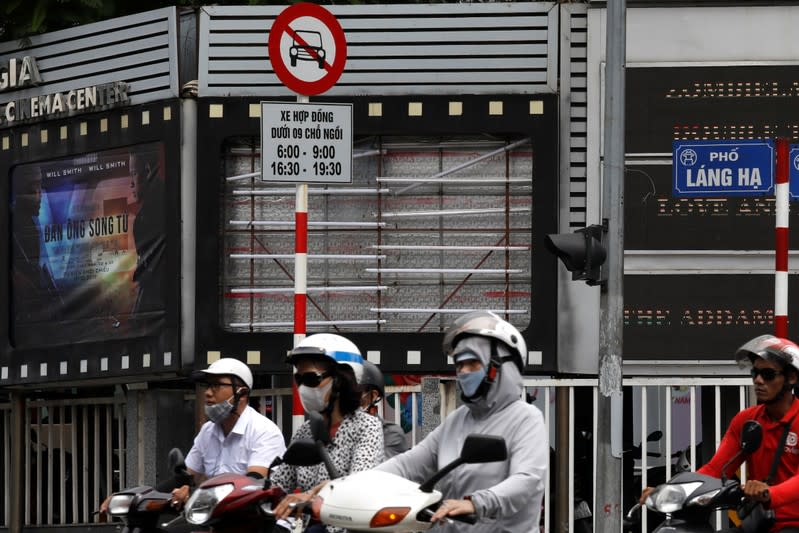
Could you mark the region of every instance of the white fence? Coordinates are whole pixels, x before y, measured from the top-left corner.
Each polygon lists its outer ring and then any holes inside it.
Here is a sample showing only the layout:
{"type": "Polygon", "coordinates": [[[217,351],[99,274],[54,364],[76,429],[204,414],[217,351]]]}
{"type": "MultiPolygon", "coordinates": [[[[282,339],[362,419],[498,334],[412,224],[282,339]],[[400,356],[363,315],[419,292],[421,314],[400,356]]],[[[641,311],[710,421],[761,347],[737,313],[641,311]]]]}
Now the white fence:
{"type": "MultiPolygon", "coordinates": [[[[93,514],[106,494],[125,486],[126,449],[125,404],[121,398],[93,398],[81,400],[28,402],[25,411],[25,496],[25,524],[32,525],[91,524],[99,519],[93,514]]],[[[624,478],[625,495],[640,494],[642,487],[672,475],[672,456],[685,448],[691,466],[705,463],[710,456],[697,457],[698,444],[703,441],[711,451],[716,449],[731,415],[751,403],[746,389],[752,380],[745,378],[628,378],[624,380],[625,394],[632,395],[632,416],[624,422],[633,429],[633,443],[644,443],[642,449],[657,457],[642,453],[640,458],[634,457],[635,446],[627,450],[624,478]],[[647,444],[647,437],[655,430],[662,430],[662,438],[647,444]]],[[[544,415],[554,458],[558,397],[569,397],[567,417],[560,416],[568,425],[568,470],[561,473],[552,465],[546,490],[543,517],[543,532],[562,530],[553,524],[557,483],[568,483],[568,522],[562,529],[573,533],[577,500],[585,499],[595,518],[601,520],[605,504],[602,498],[595,502],[597,406],[597,379],[566,380],[527,378],[525,384],[528,399],[540,408],[544,415]],[[565,388],[567,395],[557,393],[565,388]]],[[[421,386],[387,387],[387,399],[380,408],[384,416],[407,428],[409,446],[421,440],[421,386]]],[[[261,412],[273,419],[280,428],[292,420],[282,413],[290,411],[291,389],[253,390],[253,398],[258,399],[261,412]]],[[[0,479],[9,487],[11,428],[10,405],[0,403],[0,479]]],[[[10,504],[7,490],[0,499],[0,528],[8,525],[10,504]]],[[[452,403],[441,401],[443,411],[452,403]]],[[[647,527],[645,516],[641,531],[647,527]]]]}

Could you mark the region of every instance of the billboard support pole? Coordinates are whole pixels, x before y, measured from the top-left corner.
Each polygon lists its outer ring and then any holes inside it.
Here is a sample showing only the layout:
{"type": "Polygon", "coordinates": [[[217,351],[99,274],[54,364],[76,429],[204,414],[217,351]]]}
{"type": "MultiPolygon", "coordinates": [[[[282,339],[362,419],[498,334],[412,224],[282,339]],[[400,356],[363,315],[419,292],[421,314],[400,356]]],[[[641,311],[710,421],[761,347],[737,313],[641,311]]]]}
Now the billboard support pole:
{"type": "Polygon", "coordinates": [[[625,67],[626,33],[626,0],[607,1],[604,121],[604,157],[602,167],[602,207],[603,225],[607,224],[607,283],[602,286],[600,296],[599,354],[597,414],[597,457],[595,514],[598,531],[605,533],[617,533],[621,532],[622,420],[622,338],[623,330],[624,216],[623,204],[624,182],[625,67]]]}
{"type": "MultiPolygon", "coordinates": [[[[295,231],[295,266],[294,279],[295,283],[294,300],[294,344],[295,348],[306,336],[307,312],[307,258],[308,240],[307,236],[308,220],[308,183],[296,183],[295,231]]],[[[292,381],[293,400],[292,405],[292,429],[294,434],[304,422],[304,411],[300,400],[296,382],[292,381]]],[[[297,103],[309,103],[309,96],[297,95],[297,103]]]]}
{"type": "Polygon", "coordinates": [[[776,182],[775,187],[776,203],[775,254],[775,308],[774,313],[775,335],[779,337],[788,337],[788,282],[789,216],[790,208],[789,198],[790,194],[789,187],[789,156],[790,150],[788,138],[777,138],[776,143],[776,182]]]}

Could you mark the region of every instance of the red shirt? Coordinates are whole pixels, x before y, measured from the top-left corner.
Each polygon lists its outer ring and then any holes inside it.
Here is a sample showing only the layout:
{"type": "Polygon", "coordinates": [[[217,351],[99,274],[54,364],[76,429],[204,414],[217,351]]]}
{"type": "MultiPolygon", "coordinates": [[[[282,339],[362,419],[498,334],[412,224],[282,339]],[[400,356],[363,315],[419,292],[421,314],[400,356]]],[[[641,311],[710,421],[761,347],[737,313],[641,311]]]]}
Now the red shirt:
{"type": "Polygon", "coordinates": [[[780,421],[773,421],[766,413],[765,405],[758,405],[739,412],[733,419],[713,458],[697,472],[720,478],[723,465],[738,452],[742,427],[746,421],[753,420],[759,423],[764,431],[761,446],[749,457],[744,456],[732,462],[727,468],[726,473],[728,477],[732,477],[742,462],[746,458],[749,479],[765,480],[769,473],[786,424],[793,418],[778,468],[769,488],[771,500],[770,506],[775,512],[778,522],[773,529],[778,530],[787,527],[799,527],[799,444],[798,440],[799,426],[799,400],[794,398],[789,410],[780,421]]]}

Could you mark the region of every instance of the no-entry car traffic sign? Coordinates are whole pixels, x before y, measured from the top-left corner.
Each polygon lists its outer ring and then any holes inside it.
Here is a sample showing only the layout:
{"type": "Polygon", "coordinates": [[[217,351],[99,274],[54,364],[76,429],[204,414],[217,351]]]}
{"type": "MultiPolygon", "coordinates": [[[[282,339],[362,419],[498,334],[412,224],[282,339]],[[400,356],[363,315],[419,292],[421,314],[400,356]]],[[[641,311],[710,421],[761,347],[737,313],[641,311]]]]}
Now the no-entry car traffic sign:
{"type": "Polygon", "coordinates": [[[268,43],[269,59],[276,74],[283,84],[294,92],[308,96],[320,94],[328,90],[337,82],[343,71],[346,60],[346,41],[344,33],[337,19],[327,10],[319,5],[308,3],[299,3],[284,9],[276,19],[269,33],[268,43]]]}

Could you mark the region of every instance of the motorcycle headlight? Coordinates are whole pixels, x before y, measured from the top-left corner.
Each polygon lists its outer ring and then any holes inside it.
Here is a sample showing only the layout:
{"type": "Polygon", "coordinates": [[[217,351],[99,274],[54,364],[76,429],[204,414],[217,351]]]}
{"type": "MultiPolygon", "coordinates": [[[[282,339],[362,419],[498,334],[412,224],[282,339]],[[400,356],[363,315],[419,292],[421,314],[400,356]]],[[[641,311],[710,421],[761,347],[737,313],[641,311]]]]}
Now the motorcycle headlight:
{"type": "Polygon", "coordinates": [[[113,516],[123,516],[128,514],[132,502],[135,497],[133,494],[116,494],[111,497],[108,506],[108,512],[113,516]]]}
{"type": "Polygon", "coordinates": [[[231,483],[205,488],[201,488],[195,491],[189,500],[186,507],[185,516],[187,522],[196,525],[201,525],[207,522],[211,518],[213,511],[219,502],[234,490],[234,485],[231,483]]]}
{"type": "Polygon", "coordinates": [[[695,506],[705,506],[711,503],[712,499],[722,490],[720,488],[702,494],[690,499],[686,505],[695,506]]]}
{"type": "Polygon", "coordinates": [[[646,503],[647,507],[653,510],[663,513],[672,513],[682,508],[688,496],[702,484],[701,482],[689,482],[691,483],[673,484],[666,484],[647,498],[646,503]]]}

